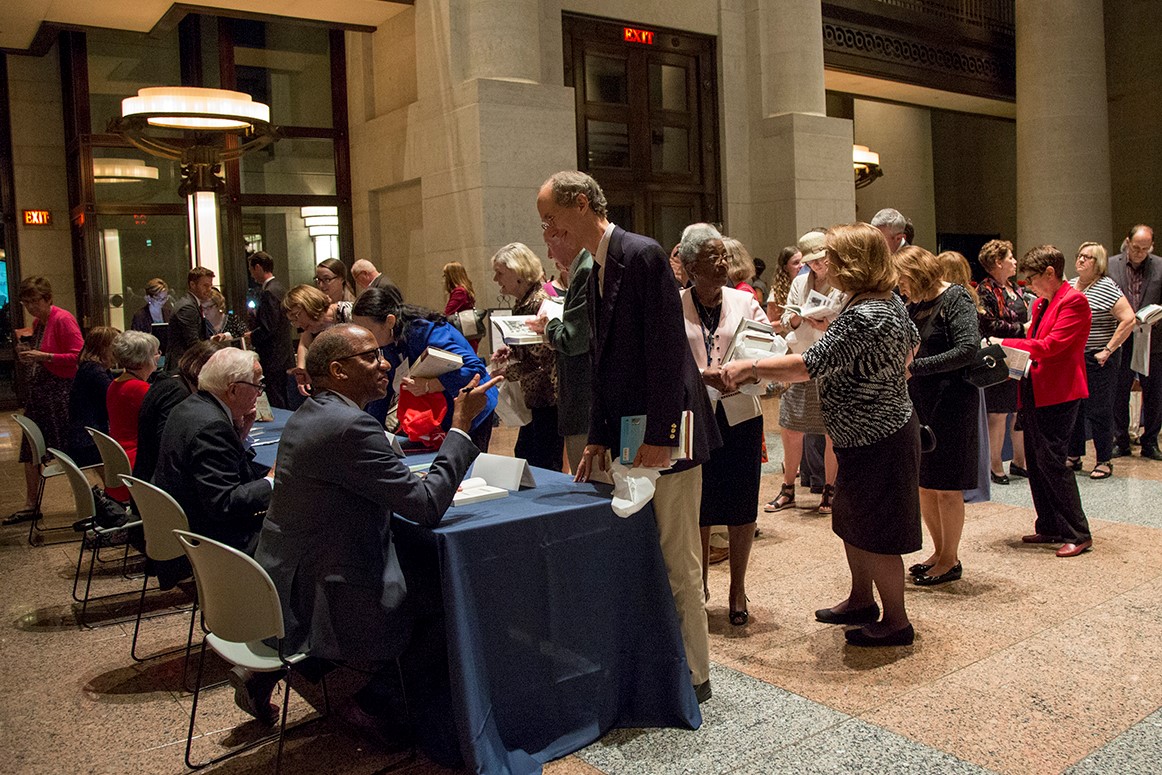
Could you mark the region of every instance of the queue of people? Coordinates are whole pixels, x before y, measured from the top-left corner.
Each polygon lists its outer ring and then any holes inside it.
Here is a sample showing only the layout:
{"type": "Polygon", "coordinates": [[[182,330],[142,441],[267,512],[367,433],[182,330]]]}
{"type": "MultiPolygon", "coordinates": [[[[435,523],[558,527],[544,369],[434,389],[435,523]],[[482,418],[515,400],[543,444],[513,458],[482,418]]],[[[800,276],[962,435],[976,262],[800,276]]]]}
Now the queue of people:
{"type": "MultiPolygon", "coordinates": [[[[534,200],[549,255],[564,281],[561,314],[546,313],[545,269],[533,248],[514,241],[492,255],[493,281],[544,342],[495,348],[487,362],[453,321],[477,302],[467,271],[455,261],[442,268],[448,303],[442,312],[404,303],[401,290],[368,262],[321,261],[312,283],[283,288],[266,253],[250,255],[247,268],[262,292],[246,333],[224,331],[210,270],[195,267],[187,278],[188,294],[171,305],[160,279],[130,331],[95,326],[84,339],[73,316],[53,305],[51,286],[41,277],[23,281],[20,300],[36,322],[20,357],[34,386],[25,407],[52,445],[94,458],[81,428],[105,430],[127,450],[134,473],[168,491],[184,509],[193,531],[254,555],[280,589],[291,647],[320,659],[372,663],[370,678],[343,716],[374,739],[389,740],[402,721],[392,712],[390,672],[410,648],[427,647],[433,624],[411,605],[387,521],[397,513],[428,529],[438,526],[471,460],[488,451],[502,390],[517,392],[532,418],[518,429],[514,453],[540,468],[569,472],[581,483],[610,473],[625,416],[645,415],[650,420],[631,466],[659,470],[651,506],[696,698],[711,697],[707,611],[711,529],[725,525],[729,541],[728,622],[743,629],[751,623],[746,579],[760,509],[771,514],[796,507],[796,482],[810,467],[803,437],[817,435],[824,446],[819,514],[830,517],[850,574],[848,594],[813,612],[821,623],[852,626],[844,637],[855,648],[907,647],[917,635],[904,603],[906,583],[937,587],[963,578],[964,493],[977,487],[986,449],[995,485],[1027,476],[1037,517],[1024,543],[1057,545],[1057,557],[1077,557],[1094,545],[1075,477],[1091,437],[1097,459],[1087,476],[1097,481],[1113,476],[1113,459],[1128,450],[1128,413],[1121,409],[1135,310],[1162,300],[1162,260],[1153,255],[1150,227],[1132,228],[1124,253],[1108,260],[1100,243],[1080,246],[1069,283],[1061,250],[1037,245],[1018,261],[1009,242],[990,240],[977,257],[986,276],[974,289],[965,257],[914,246],[902,214],[886,209],[870,221],[811,230],[780,253],[769,289],[755,290],[756,263],[745,247],[710,224],[691,224],[669,255],[656,241],[612,224],[602,187],[590,175],[569,169],[547,178],[534,200]],[[768,504],[758,501],[764,459],[763,394],[769,384],[785,385],[778,410],[784,469],[779,494],[768,504]],[[1030,355],[1028,374],[981,391],[968,377],[984,339],[1030,355]],[[275,406],[292,408],[273,469],[254,464],[247,442],[264,392],[275,406]],[[743,320],[784,334],[788,352],[759,358],[727,357],[743,320]],[[411,472],[382,433],[390,418],[438,454],[426,477],[411,472]],[[461,366],[434,378],[412,374],[432,346],[459,355],[461,366]],[[671,458],[684,416],[692,422],[688,458],[671,458]],[[167,369],[155,374],[163,345],[149,330],[168,322],[167,369]],[[833,314],[812,317],[803,306],[818,296],[830,300],[833,314]],[[931,541],[928,557],[905,570],[903,556],[922,550],[924,527],[931,541]],[[1006,438],[1015,455],[1007,472],[1001,458],[1006,438]],[[988,410],[988,434],[978,433],[978,418],[988,410]],[[1020,271],[1033,298],[1013,281],[1020,271]]],[[[232,672],[238,705],[263,723],[275,723],[268,697],[279,677],[232,672]]],[[[1158,459],[1162,359],[1153,381],[1143,375],[1143,457],[1158,459]]],[[[28,519],[35,506],[36,463],[29,458],[28,504],[6,522],[28,519]]]]}

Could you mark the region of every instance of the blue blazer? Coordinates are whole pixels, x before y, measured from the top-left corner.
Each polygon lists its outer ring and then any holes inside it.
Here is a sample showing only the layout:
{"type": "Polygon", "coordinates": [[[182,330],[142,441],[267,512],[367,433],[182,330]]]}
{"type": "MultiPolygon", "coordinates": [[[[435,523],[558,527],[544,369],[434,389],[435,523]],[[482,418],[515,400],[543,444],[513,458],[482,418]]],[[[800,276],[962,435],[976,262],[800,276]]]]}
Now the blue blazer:
{"type": "Polygon", "coordinates": [[[705,462],[712,451],[722,444],[706,391],[688,345],[679,291],[666,254],[654,240],[615,227],[608,247],[602,288],[598,288],[600,274],[596,262],[590,276],[589,302],[593,364],[593,398],[590,418],[589,443],[619,449],[621,417],[629,415],[646,415],[645,443],[662,446],[675,446],[682,411],[694,411],[693,459],[674,464],[674,472],[705,462]]]}
{"type": "Polygon", "coordinates": [[[392,513],[431,528],[440,522],[471,462],[480,454],[474,444],[459,433],[449,433],[424,479],[411,472],[406,463],[392,451],[381,426],[370,415],[346,403],[338,394],[326,390],[307,399],[289,420],[281,436],[276,465],[276,483],[254,558],[267,570],[279,592],[284,614],[286,650],[330,659],[372,661],[392,659],[403,649],[411,628],[401,608],[407,589],[388,526],[392,513]]]}

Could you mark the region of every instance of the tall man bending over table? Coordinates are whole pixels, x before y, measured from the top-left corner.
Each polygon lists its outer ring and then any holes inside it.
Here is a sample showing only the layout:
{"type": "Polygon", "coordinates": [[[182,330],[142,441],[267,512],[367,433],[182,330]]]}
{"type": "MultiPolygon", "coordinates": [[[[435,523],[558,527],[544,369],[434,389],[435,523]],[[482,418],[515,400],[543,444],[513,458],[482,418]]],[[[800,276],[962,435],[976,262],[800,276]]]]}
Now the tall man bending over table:
{"type": "Polygon", "coordinates": [[[681,303],[666,252],[652,239],[625,231],[608,221],[606,197],[593,177],[579,171],[562,171],[545,182],[538,193],[537,207],[547,238],[559,240],[575,254],[584,248],[593,255],[594,267],[589,280],[589,314],[593,360],[593,391],[589,438],[576,473],[577,481],[587,481],[591,472],[608,467],[610,449],[618,449],[622,416],[646,415],[645,437],[633,465],[667,470],[657,480],[653,504],[663,556],[679,620],[692,681],[699,702],[710,698],[708,633],[702,585],[699,522],[702,464],[721,443],[708,398],[686,340],[681,303]],[[694,411],[692,459],[671,463],[671,449],[677,445],[682,412],[694,411]]]}

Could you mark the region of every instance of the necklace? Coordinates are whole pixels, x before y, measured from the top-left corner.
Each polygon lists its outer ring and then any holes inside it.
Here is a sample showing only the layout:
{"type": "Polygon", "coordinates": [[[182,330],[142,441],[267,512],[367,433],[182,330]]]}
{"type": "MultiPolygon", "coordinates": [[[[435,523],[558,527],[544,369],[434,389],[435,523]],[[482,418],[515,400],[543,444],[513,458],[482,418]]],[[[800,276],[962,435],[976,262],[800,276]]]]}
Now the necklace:
{"type": "Polygon", "coordinates": [[[721,297],[716,305],[708,308],[701,302],[696,291],[692,291],[692,296],[702,329],[702,333],[707,357],[707,366],[711,365],[711,353],[713,349],[712,343],[721,318],[721,297]]]}

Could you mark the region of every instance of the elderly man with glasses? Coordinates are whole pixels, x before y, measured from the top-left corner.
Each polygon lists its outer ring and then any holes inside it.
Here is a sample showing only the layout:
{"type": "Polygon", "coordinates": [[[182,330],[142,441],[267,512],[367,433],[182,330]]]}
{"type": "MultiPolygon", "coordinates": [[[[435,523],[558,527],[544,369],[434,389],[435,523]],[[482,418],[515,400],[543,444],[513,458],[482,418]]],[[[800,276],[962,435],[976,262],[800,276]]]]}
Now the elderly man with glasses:
{"type": "MultiPolygon", "coordinates": [[[[473,418],[486,406],[487,392],[501,377],[482,384],[476,375],[453,401],[451,429],[425,476],[416,475],[392,450],[380,424],[363,410],[367,403],[386,394],[391,370],[370,330],[342,323],[319,334],[308,351],[306,365],[314,391],[288,422],[281,436],[274,493],[262,530],[255,558],[271,575],[282,602],[286,632],[282,647],[289,652],[306,651],[311,657],[366,667],[372,679],[340,713],[347,721],[372,740],[387,746],[403,737],[403,713],[393,713],[395,660],[416,632],[424,645],[418,658],[432,658],[427,636],[439,638],[440,626],[414,616],[432,608],[409,597],[389,527],[393,512],[428,529],[439,524],[478,449],[468,435],[473,418]]],[[[246,688],[245,699],[259,718],[268,706],[269,685],[257,676],[235,684],[246,688]]]]}
{"type": "Polygon", "coordinates": [[[264,388],[263,372],[254,352],[227,347],[213,354],[198,375],[198,391],[184,400],[170,413],[161,439],[158,461],[151,481],[175,498],[185,512],[192,531],[252,554],[256,545],[262,517],[270,501],[274,472],[252,462],[253,454],[245,440],[255,420],[257,398],[264,388]]]}

